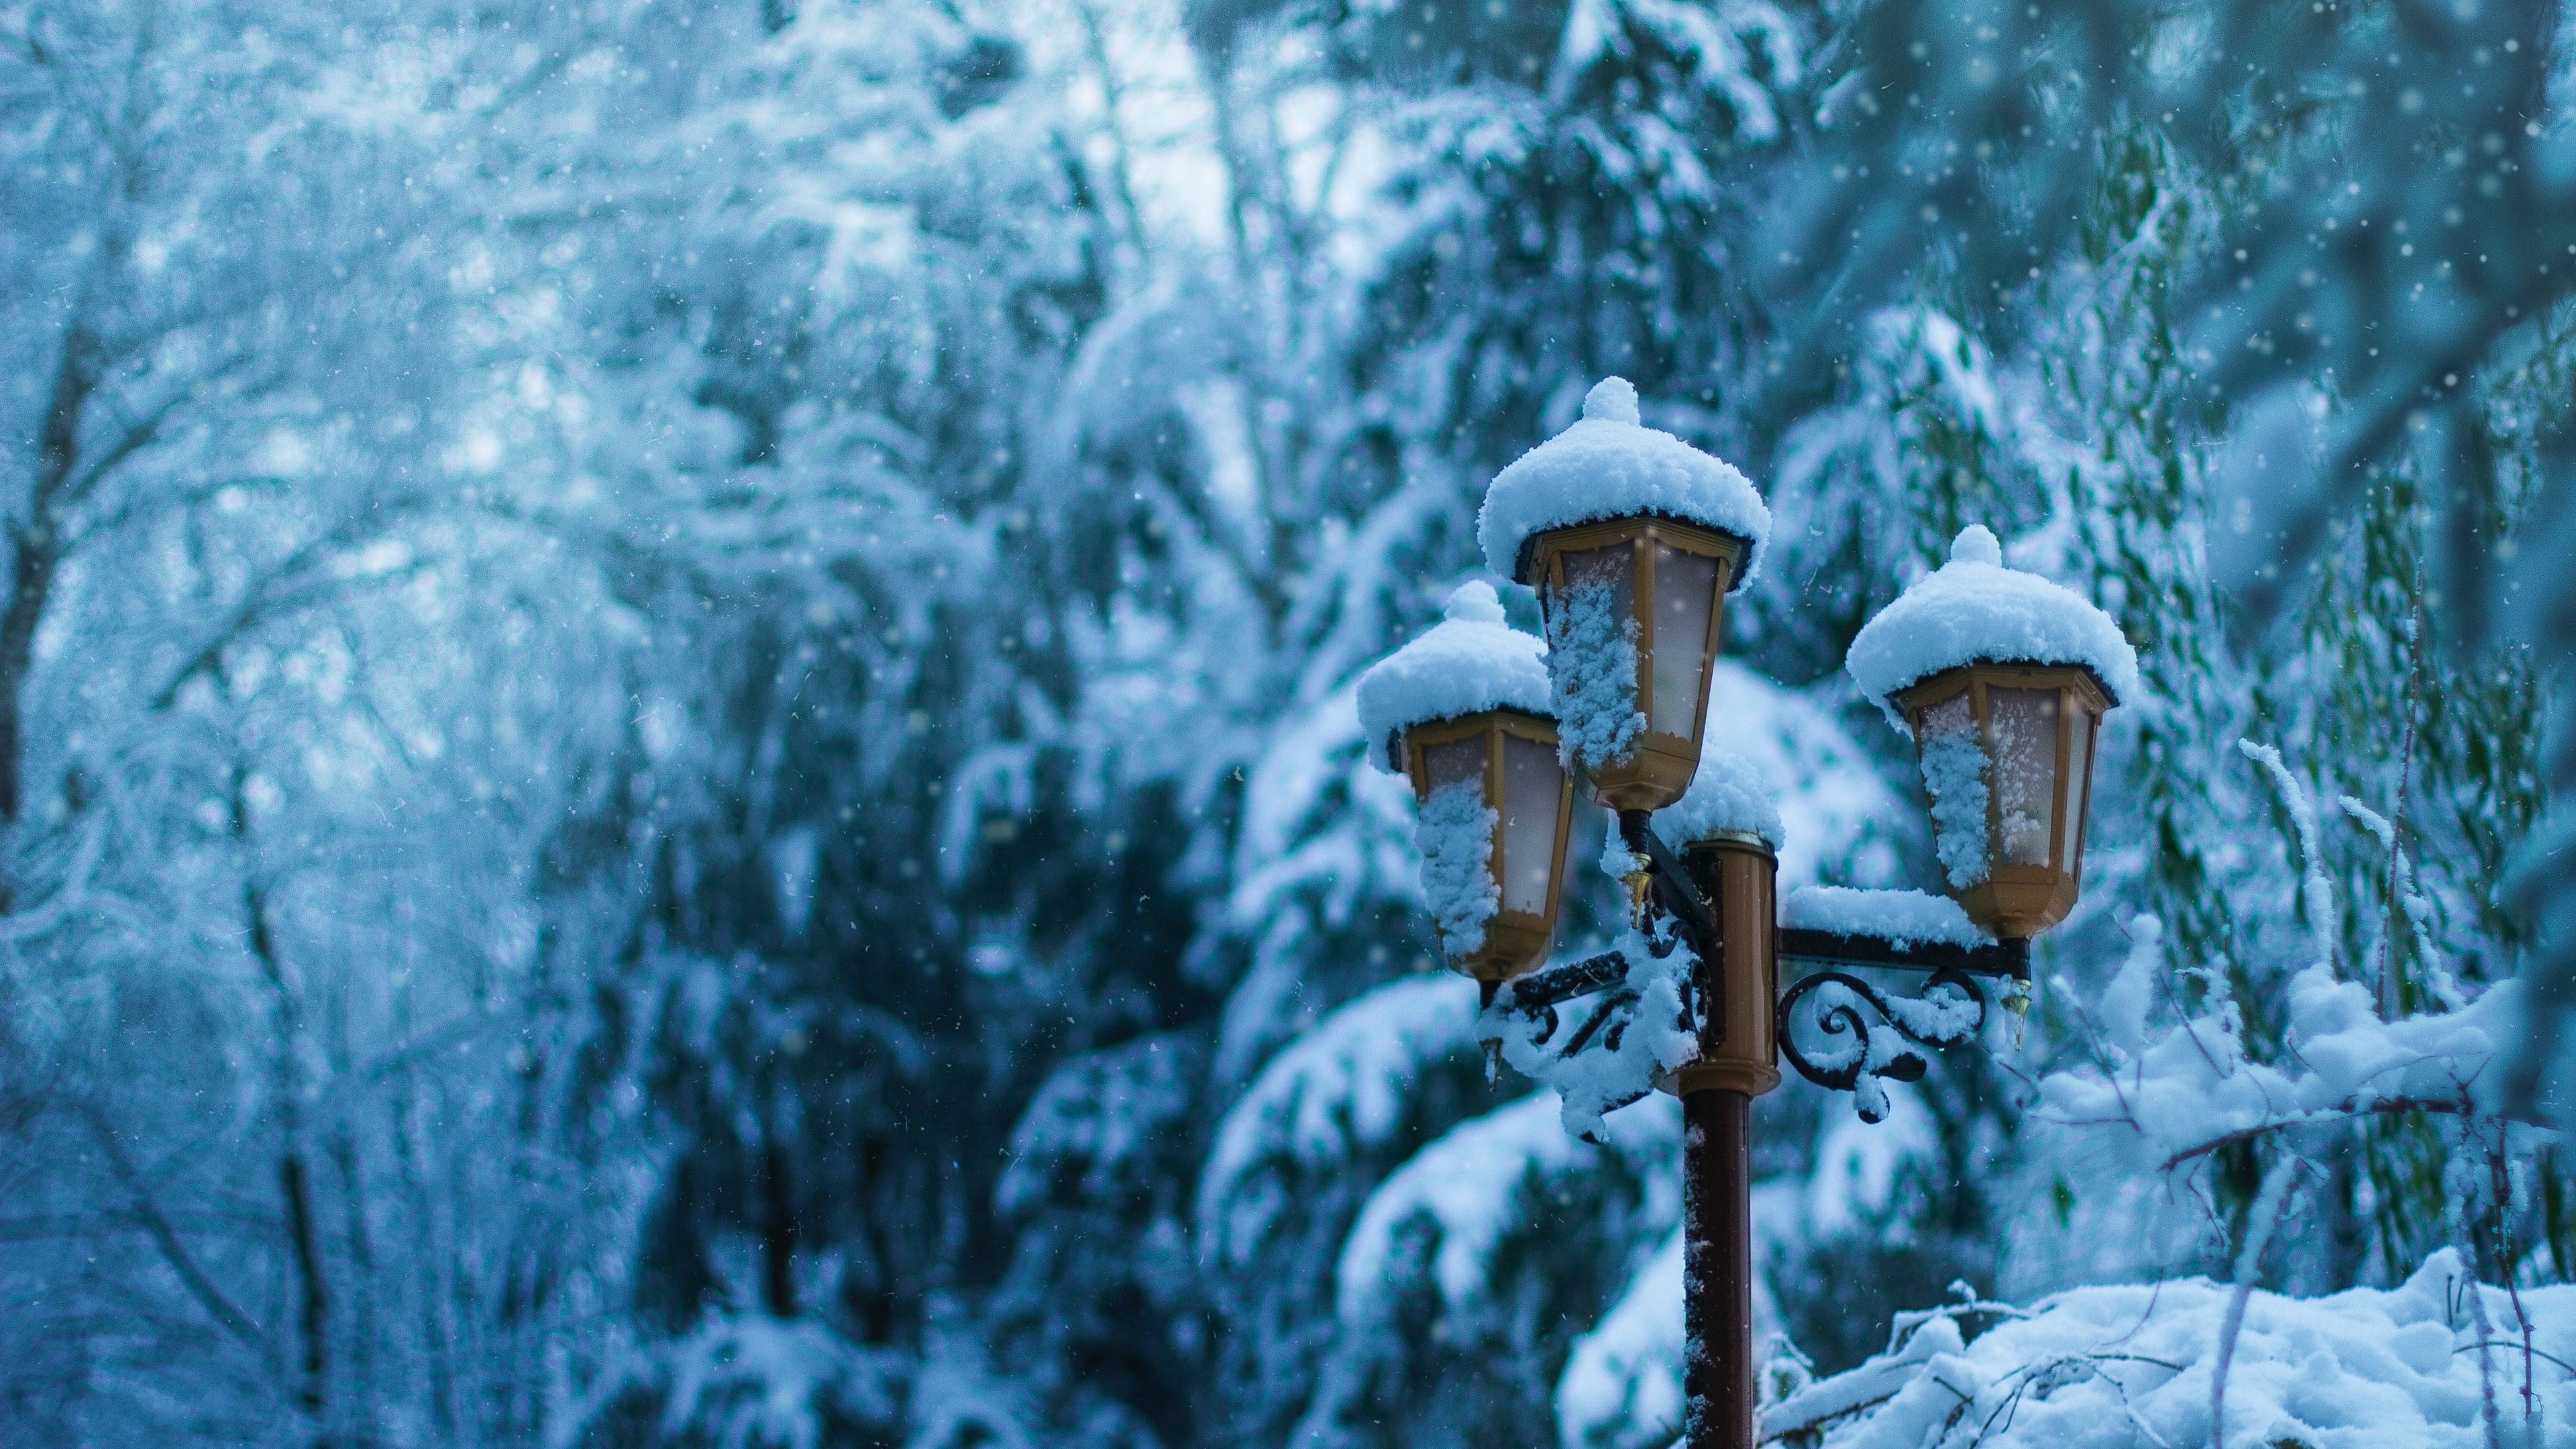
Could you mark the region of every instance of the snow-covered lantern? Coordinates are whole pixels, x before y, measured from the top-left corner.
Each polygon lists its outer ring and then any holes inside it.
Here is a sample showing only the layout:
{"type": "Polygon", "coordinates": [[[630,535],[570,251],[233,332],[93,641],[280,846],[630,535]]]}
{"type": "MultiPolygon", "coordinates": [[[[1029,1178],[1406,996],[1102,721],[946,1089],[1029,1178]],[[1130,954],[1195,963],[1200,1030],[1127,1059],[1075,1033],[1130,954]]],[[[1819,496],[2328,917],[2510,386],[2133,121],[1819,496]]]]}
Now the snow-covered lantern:
{"type": "Polygon", "coordinates": [[[1946,887],[1972,921],[2001,938],[2027,938],[2063,920],[2077,900],[2091,779],[2101,716],[2136,688],[2136,653],[2108,614],[2072,591],[2037,575],[2004,567],[1997,537],[1980,524],[1959,533],[1945,565],[1910,588],[1860,630],[1847,656],[1847,670],[1861,690],[1913,734],[1931,807],[1935,849],[1946,887]]]}
{"type": "Polygon", "coordinates": [[[1650,828],[1680,855],[1689,878],[1719,922],[1718,959],[1700,977],[1723,995],[1716,1011],[1701,1011],[1697,1057],[1674,1072],[1673,1090],[1682,1094],[1712,1088],[1756,1097],[1778,1086],[1776,856],[1785,841],[1784,825],[1756,766],[1743,757],[1712,743],[1702,752],[1694,778],[1681,800],[1653,815],[1650,828]]]}
{"type": "Polygon", "coordinates": [[[1454,969],[1482,980],[1501,981],[1528,970],[1544,960],[1552,941],[1572,809],[1571,780],[1561,763],[1542,641],[1511,628],[1492,585],[1471,581],[1449,596],[1445,621],[1362,674],[1355,701],[1373,761],[1410,777],[1419,806],[1417,840],[1423,855],[1423,883],[1445,955],[1454,969]]]}
{"type": "Polygon", "coordinates": [[[1505,468],[1490,487],[1479,521],[1479,538],[1489,568],[1537,589],[1545,613],[1563,757],[1584,776],[1592,797],[1614,809],[1660,809],[1682,798],[1697,764],[1722,626],[1723,598],[1749,578],[1769,530],[1769,511],[1742,472],[1667,433],[1641,426],[1635,388],[1615,376],[1596,385],[1585,399],[1582,418],[1505,468]]]}

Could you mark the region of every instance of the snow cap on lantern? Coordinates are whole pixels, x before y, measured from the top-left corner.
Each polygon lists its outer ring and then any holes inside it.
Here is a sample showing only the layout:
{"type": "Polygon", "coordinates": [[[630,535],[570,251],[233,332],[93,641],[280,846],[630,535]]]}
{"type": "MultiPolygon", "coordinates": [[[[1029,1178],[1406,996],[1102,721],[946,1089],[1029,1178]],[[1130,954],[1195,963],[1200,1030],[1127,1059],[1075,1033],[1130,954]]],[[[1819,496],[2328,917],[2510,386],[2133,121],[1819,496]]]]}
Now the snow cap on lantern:
{"type": "Polygon", "coordinates": [[[1478,524],[1489,566],[1535,588],[1546,616],[1562,758],[1599,802],[1616,809],[1658,810],[1679,800],[1692,779],[1704,731],[1725,595],[1748,578],[1771,525],[1767,508],[1741,472],[1673,436],[1641,425],[1634,387],[1614,376],[1591,389],[1580,420],[1504,469],[1490,487],[1478,524]]]}
{"type": "Polygon", "coordinates": [[[1539,964],[1551,943],[1571,814],[1571,783],[1558,758],[1556,724],[1550,713],[1550,683],[1539,640],[1509,628],[1492,586],[1472,581],[1451,594],[1444,621],[1362,675],[1355,700],[1373,761],[1409,775],[1419,806],[1415,838],[1423,856],[1423,888],[1444,952],[1454,969],[1483,980],[1505,980],[1539,964]]]}
{"type": "Polygon", "coordinates": [[[1484,581],[1470,581],[1454,590],[1444,605],[1444,621],[1363,673],[1356,688],[1356,705],[1371,761],[1384,769],[1404,771],[1401,733],[1414,725],[1502,708],[1544,717],[1553,716],[1543,641],[1510,627],[1495,589],[1484,581]]]}
{"type": "Polygon", "coordinates": [[[1664,431],[1642,426],[1635,386],[1616,376],[1602,380],[1587,393],[1580,419],[1503,469],[1489,489],[1478,520],[1478,536],[1489,570],[1501,576],[1532,582],[1524,566],[1527,546],[1539,533],[1577,525],[1638,516],[1657,516],[1695,524],[1745,541],[1745,555],[1730,584],[1737,588],[1754,578],[1772,524],[1768,508],[1740,470],[1664,431]]]}
{"type": "Polygon", "coordinates": [[[1895,695],[1935,674],[1981,660],[2079,666],[2090,670],[2116,703],[2137,690],[2136,653],[2109,615],[2075,592],[2039,575],[2004,567],[1998,537],[1983,524],[1971,524],[1956,535],[1946,564],[1911,587],[1862,627],[1847,653],[1846,670],[1866,697],[1888,710],[1895,695]]]}
{"type": "Polygon", "coordinates": [[[2135,652],[2110,616],[2072,591],[2039,576],[2004,567],[1997,537],[1983,525],[1970,525],[1953,542],[1949,562],[1908,590],[1858,632],[1845,668],[1862,691],[1914,736],[1931,810],[1935,851],[1946,888],[1976,925],[2001,937],[2025,938],[2062,920],[2077,899],[2095,745],[2101,716],[2138,685],[2135,652]]]}

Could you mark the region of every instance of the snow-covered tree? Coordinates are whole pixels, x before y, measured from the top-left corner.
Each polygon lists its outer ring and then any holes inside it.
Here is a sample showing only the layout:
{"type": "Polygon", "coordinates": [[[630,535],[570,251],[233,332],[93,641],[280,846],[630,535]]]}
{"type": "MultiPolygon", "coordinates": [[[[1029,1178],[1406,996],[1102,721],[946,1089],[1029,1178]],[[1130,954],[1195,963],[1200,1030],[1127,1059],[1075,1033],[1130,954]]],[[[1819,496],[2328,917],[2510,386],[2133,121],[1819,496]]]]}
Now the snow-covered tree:
{"type": "MultiPolygon", "coordinates": [[[[1913,753],[1841,673],[1852,634],[1972,522],[2118,618],[2143,670],[2104,738],[2083,907],[2039,946],[2040,995],[2018,1048],[1942,1062],[1875,1128],[1801,1082],[1762,1099],[1754,1161],[1775,1422],[1820,1443],[2139,1424],[2138,1443],[2328,1427],[2297,1379],[2327,1351],[2351,1400],[2451,1426],[2558,1402],[2575,1215],[2563,1152],[2496,1083],[2509,1015],[2546,1022],[2566,948],[2564,717],[2568,215],[2561,6],[2104,5],[891,0],[418,4],[0,3],[0,570],[0,1438],[12,1443],[1252,1444],[1506,1439],[1664,1445],[1679,1404],[1673,1112],[1641,1102],[1580,1143],[1543,1092],[1475,1048],[1472,986],[1436,971],[1406,786],[1366,760],[1353,683],[1481,565],[1470,535],[1484,485],[1616,373],[1646,419],[1741,464],[1781,522],[1762,576],[1729,608],[1726,739],[1780,795],[1785,883],[1932,884],[1913,753]]],[[[1620,923],[1591,811],[1577,829],[1561,945],[1595,950],[1620,923]]]]}

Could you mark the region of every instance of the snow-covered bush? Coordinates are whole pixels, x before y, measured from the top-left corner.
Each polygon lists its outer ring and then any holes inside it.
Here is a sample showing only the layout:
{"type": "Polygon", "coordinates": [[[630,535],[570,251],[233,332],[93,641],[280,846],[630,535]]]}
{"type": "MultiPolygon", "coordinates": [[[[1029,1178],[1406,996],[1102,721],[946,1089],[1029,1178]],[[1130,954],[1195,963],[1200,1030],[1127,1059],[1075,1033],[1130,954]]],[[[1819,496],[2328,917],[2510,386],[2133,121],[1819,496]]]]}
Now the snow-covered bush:
{"type": "Polygon", "coordinates": [[[1983,1445],[2006,1449],[2156,1449],[2198,1444],[2313,1449],[2449,1449],[2525,1441],[2525,1425],[2551,1431],[2527,1442],[2555,1442],[2576,1411],[2576,1288],[2565,1284],[2518,1293],[2478,1281],[2458,1253],[2442,1250],[2400,1285],[2305,1299],[2198,1278],[2066,1290],[2025,1307],[1975,1302],[1903,1316],[1887,1351],[1848,1372],[1795,1387],[1762,1409],[1761,1434],[1796,1449],[1881,1449],[1983,1445]]]}

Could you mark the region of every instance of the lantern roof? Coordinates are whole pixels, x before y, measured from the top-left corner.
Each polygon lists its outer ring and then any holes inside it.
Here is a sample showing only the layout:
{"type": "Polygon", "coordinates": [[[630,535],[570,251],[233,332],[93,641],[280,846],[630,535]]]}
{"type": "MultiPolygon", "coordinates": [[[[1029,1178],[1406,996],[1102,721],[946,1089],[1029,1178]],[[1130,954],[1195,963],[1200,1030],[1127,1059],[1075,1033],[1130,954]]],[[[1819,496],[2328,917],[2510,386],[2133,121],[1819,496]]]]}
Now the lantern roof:
{"type": "Polygon", "coordinates": [[[1509,626],[1496,590],[1484,581],[1470,581],[1452,592],[1445,605],[1445,620],[1364,672],[1356,685],[1356,705],[1372,763],[1392,770],[1390,743],[1395,735],[1414,725],[1503,707],[1554,718],[1544,642],[1509,626]]]}
{"type": "Polygon", "coordinates": [[[1676,849],[1729,834],[1759,836],[1775,853],[1785,847],[1785,827],[1759,769],[1744,756],[1704,739],[1696,772],[1688,789],[1679,801],[1654,813],[1650,820],[1659,837],[1676,849]]]}
{"type": "Polygon", "coordinates": [[[2136,653],[2109,614],[2075,592],[2042,576],[2004,566],[1997,537],[1982,524],[1965,527],[1954,540],[1947,563],[1909,588],[1861,629],[1849,649],[1845,668],[1866,697],[1889,710],[1891,696],[1935,674],[1977,661],[2087,667],[2117,702],[2137,690],[2136,653]]]}
{"type": "Polygon", "coordinates": [[[1609,377],[1590,389],[1580,419],[1503,469],[1490,486],[1479,517],[1478,536],[1490,571],[1517,579],[1523,547],[1533,535],[1553,529],[1641,515],[1659,515],[1713,529],[1747,540],[1747,556],[1732,585],[1737,588],[1754,576],[1770,530],[1770,512],[1742,471],[1668,433],[1641,425],[1635,388],[1623,378],[1609,377]]]}

